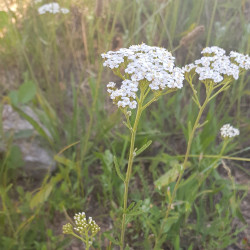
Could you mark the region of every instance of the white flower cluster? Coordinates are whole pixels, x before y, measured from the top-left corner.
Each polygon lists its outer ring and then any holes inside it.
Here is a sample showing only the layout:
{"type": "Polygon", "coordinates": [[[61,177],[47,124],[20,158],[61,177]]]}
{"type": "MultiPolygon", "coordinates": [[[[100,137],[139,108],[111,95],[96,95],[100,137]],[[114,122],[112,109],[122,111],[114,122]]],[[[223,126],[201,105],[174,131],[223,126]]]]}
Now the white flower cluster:
{"type": "Polygon", "coordinates": [[[240,131],[229,124],[226,124],[222,126],[220,130],[221,136],[223,138],[232,138],[239,135],[240,133],[240,131]]]}
{"type": "Polygon", "coordinates": [[[203,81],[208,79],[212,80],[216,83],[223,81],[225,76],[232,76],[236,81],[239,77],[239,73],[241,68],[246,70],[250,68],[250,60],[249,56],[245,56],[239,53],[235,52],[231,52],[229,57],[226,55],[224,49],[215,46],[211,47],[204,48],[201,53],[205,55],[201,59],[197,60],[192,64],[187,65],[183,68],[185,72],[190,72],[193,68],[199,76],[199,80],[203,81]]]}
{"type": "Polygon", "coordinates": [[[74,229],[76,231],[80,234],[85,234],[85,232],[91,230],[92,236],[94,236],[99,230],[100,232],[100,228],[92,218],[93,217],[89,217],[88,221],[87,222],[86,216],[84,212],[76,214],[75,214],[74,218],[76,226],[74,229]]]}
{"type": "Polygon", "coordinates": [[[117,83],[111,82],[107,85],[108,90],[107,88],[108,93],[110,93],[110,97],[112,100],[116,100],[116,99],[120,100],[117,102],[118,107],[122,107],[123,108],[128,107],[131,109],[135,109],[137,105],[137,102],[135,101],[136,97],[136,93],[138,90],[138,82],[129,80],[126,80],[122,81],[121,89],[117,89],[115,88],[116,84],[117,83]]]}
{"type": "Polygon", "coordinates": [[[221,56],[225,55],[226,51],[223,49],[216,46],[211,46],[213,47],[207,47],[202,50],[201,54],[213,54],[217,56],[221,56]]]}
{"type": "Polygon", "coordinates": [[[65,14],[69,13],[69,10],[66,8],[61,8],[59,4],[55,2],[51,2],[53,3],[50,3],[43,5],[42,6],[38,8],[38,13],[41,15],[47,13],[53,13],[51,14],[61,13],[65,14]]]}
{"type": "Polygon", "coordinates": [[[248,70],[250,69],[250,57],[248,55],[244,55],[240,53],[232,51],[230,53],[230,58],[234,60],[239,66],[239,67],[243,69],[248,70]]]}
{"type": "Polygon", "coordinates": [[[101,55],[104,61],[103,65],[113,70],[117,70],[124,69],[126,79],[122,83],[120,89],[116,88],[113,82],[108,84],[108,91],[112,99],[116,102],[119,107],[134,109],[137,105],[136,98],[136,92],[138,91],[141,81],[146,81],[151,90],[160,91],[169,88],[177,88],[179,89],[183,87],[183,83],[184,77],[182,69],[174,66],[174,58],[170,52],[163,48],[149,46],[145,44],[140,45],[131,45],[128,49],[124,48],[114,52],[112,51],[101,55]]]}

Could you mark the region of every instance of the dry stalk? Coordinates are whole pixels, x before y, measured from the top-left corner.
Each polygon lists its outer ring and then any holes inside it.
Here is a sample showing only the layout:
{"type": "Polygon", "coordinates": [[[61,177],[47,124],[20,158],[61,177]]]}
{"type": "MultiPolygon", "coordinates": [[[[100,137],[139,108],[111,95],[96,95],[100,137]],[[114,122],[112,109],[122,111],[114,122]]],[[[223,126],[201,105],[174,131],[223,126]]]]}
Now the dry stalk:
{"type": "Polygon", "coordinates": [[[187,47],[199,37],[205,30],[204,26],[202,25],[200,25],[195,28],[185,36],[182,38],[179,45],[180,45],[180,47],[182,46],[187,47]]]}

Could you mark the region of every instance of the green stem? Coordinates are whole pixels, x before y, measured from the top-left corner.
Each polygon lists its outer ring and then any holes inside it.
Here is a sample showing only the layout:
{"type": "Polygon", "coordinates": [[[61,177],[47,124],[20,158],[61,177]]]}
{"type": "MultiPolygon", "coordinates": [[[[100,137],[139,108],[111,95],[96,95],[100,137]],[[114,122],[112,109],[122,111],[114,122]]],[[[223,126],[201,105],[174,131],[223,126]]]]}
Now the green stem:
{"type": "MultiPolygon", "coordinates": [[[[245,161],[250,162],[250,158],[236,157],[227,156],[213,155],[203,155],[202,154],[202,158],[208,158],[223,159],[239,161],[245,161]]],[[[151,157],[138,157],[136,161],[139,162],[142,160],[152,160],[157,159],[161,161],[162,159],[163,158],[151,157]]],[[[191,155],[193,154],[189,155],[189,159],[190,157],[193,158],[200,158],[201,156],[201,155],[191,155]]],[[[179,158],[183,158],[186,156],[184,155],[178,155],[175,157],[179,158]]]]}
{"type": "MultiPolygon", "coordinates": [[[[229,85],[230,81],[226,81],[228,82],[225,82],[224,86],[217,91],[214,95],[209,98],[209,101],[216,97],[219,93],[223,92],[229,85]]],[[[215,88],[217,88],[216,86],[215,88]]]]}
{"type": "Polygon", "coordinates": [[[176,194],[178,188],[182,177],[185,170],[187,166],[189,156],[191,148],[191,146],[194,136],[196,130],[199,126],[199,122],[206,106],[208,104],[210,95],[212,91],[212,89],[209,89],[206,98],[203,104],[200,109],[195,122],[192,130],[189,137],[187,148],[183,164],[181,173],[180,173],[176,183],[167,209],[166,214],[161,225],[159,233],[156,239],[155,245],[154,249],[156,250],[159,249],[161,243],[160,240],[163,233],[164,228],[167,220],[169,216],[176,194]]]}
{"type": "MultiPolygon", "coordinates": [[[[241,161],[246,161],[250,162],[250,158],[234,157],[227,156],[213,155],[204,155],[201,157],[208,158],[218,158],[230,160],[241,161]]],[[[200,155],[191,155],[188,157],[200,157],[200,155]]]]}
{"type": "MultiPolygon", "coordinates": [[[[155,101],[157,101],[159,98],[160,97],[162,96],[173,92],[177,90],[175,89],[171,89],[167,91],[166,92],[155,95],[155,96],[142,107],[142,110],[146,109],[147,107],[155,101]]],[[[145,94],[144,97],[145,99],[145,94]]]]}
{"type": "Polygon", "coordinates": [[[123,250],[124,248],[124,239],[125,233],[126,219],[126,215],[128,196],[128,192],[129,184],[131,176],[133,162],[134,156],[134,148],[136,133],[140,118],[143,110],[142,105],[144,97],[144,92],[142,89],[141,92],[140,99],[139,99],[137,112],[135,120],[133,127],[131,131],[131,136],[130,147],[129,158],[126,176],[124,183],[124,193],[123,202],[124,200],[123,209],[122,227],[121,230],[121,248],[119,249],[123,250]]]}
{"type": "Polygon", "coordinates": [[[87,244],[86,243],[84,239],[73,232],[70,234],[72,235],[83,242],[83,243],[87,244]]]}
{"type": "Polygon", "coordinates": [[[88,230],[86,230],[85,233],[86,243],[85,241],[86,246],[86,250],[89,250],[90,247],[89,240],[88,230]]]}
{"type": "Polygon", "coordinates": [[[188,82],[193,92],[193,94],[194,100],[198,107],[201,108],[201,107],[198,96],[197,97],[197,92],[194,88],[193,84],[192,83],[192,79],[186,79],[188,82]]]}

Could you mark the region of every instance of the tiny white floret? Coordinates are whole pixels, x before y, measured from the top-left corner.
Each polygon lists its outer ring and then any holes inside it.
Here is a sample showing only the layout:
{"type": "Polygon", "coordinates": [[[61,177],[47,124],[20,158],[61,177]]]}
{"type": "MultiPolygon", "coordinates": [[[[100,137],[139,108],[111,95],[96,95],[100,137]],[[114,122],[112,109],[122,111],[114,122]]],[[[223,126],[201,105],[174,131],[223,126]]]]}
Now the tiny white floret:
{"type": "Polygon", "coordinates": [[[222,126],[220,130],[221,136],[223,138],[232,138],[239,135],[240,133],[239,129],[235,128],[229,124],[226,124],[222,126]]]}

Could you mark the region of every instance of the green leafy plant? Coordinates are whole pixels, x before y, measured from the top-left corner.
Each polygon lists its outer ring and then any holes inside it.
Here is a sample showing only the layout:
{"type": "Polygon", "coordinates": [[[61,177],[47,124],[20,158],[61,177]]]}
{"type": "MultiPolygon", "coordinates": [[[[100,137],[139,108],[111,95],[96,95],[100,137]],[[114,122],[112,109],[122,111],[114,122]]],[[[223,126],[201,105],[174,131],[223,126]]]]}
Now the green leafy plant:
{"type": "MultiPolygon", "coordinates": [[[[137,129],[142,112],[152,103],[158,100],[160,96],[170,93],[182,87],[183,76],[182,71],[178,68],[174,67],[174,59],[170,53],[163,49],[142,44],[137,46],[132,46],[128,49],[121,49],[116,52],[110,52],[101,55],[105,60],[104,65],[112,69],[114,73],[123,80],[120,88],[116,88],[116,83],[110,82],[107,86],[112,100],[124,114],[127,120],[124,123],[131,133],[129,156],[126,177],[124,177],[115,158],[115,166],[118,175],[124,183],[123,214],[121,229],[120,246],[124,250],[124,244],[125,228],[129,220],[130,215],[134,215],[131,209],[135,205],[132,203],[127,207],[128,197],[128,189],[132,171],[133,162],[134,158],[149,146],[151,142],[146,143],[142,148],[137,151],[135,147],[135,140],[137,129]],[[132,122],[130,118],[134,109],[136,109],[135,117],[132,122]]],[[[231,52],[229,57],[225,55],[225,51],[215,46],[206,48],[201,52],[205,55],[200,60],[196,60],[194,64],[187,65],[184,69],[186,79],[191,87],[193,94],[192,99],[198,107],[199,111],[193,126],[189,129],[188,142],[183,164],[178,167],[171,170],[157,181],[155,185],[163,186],[170,182],[177,180],[172,192],[168,191],[169,202],[166,213],[156,237],[154,249],[159,249],[165,239],[163,236],[166,231],[166,226],[168,227],[178,219],[178,217],[173,217],[169,218],[170,212],[174,207],[173,203],[183,175],[187,167],[192,143],[196,130],[203,127],[208,121],[200,123],[201,118],[204,111],[209,102],[215,98],[218,94],[228,89],[232,81],[238,79],[240,73],[250,68],[250,58],[239,53],[235,52],[231,52]],[[202,104],[192,81],[197,73],[199,80],[205,85],[205,99],[202,104]]],[[[239,131],[228,124],[221,127],[221,135],[225,138],[230,138],[239,134],[239,131]]],[[[221,156],[228,142],[227,140],[222,147],[221,156]]],[[[136,209],[140,207],[140,203],[136,203],[136,209]]],[[[135,216],[141,213],[136,211],[135,216]]]]}
{"type": "MultiPolygon", "coordinates": [[[[56,1],[69,10],[69,14],[57,13],[39,14],[38,10],[46,1],[5,1],[0,2],[0,93],[1,99],[0,110],[6,101],[16,107],[20,116],[32,124],[45,148],[49,148],[57,164],[56,171],[38,180],[22,175],[22,157],[19,149],[11,142],[26,134],[11,135],[3,130],[2,122],[7,117],[0,117],[0,148],[4,144],[5,151],[0,153],[0,249],[65,249],[72,244],[67,236],[64,240],[58,223],[65,209],[71,212],[94,209],[101,212],[97,219],[107,232],[96,238],[94,247],[115,248],[112,244],[119,245],[123,202],[124,184],[128,162],[131,132],[120,125],[121,113],[112,107],[103,93],[103,84],[109,79],[119,84],[118,80],[103,69],[99,54],[104,51],[115,50],[144,42],[149,45],[162,46],[173,52],[179,65],[184,65],[198,56],[202,47],[215,44],[228,50],[235,50],[249,54],[250,43],[249,36],[248,1],[230,0],[199,1],[195,0],[156,1],[144,0],[127,2],[122,0],[97,1],[89,0],[56,1]],[[39,118],[39,125],[21,111],[27,104],[39,118]],[[20,100],[12,91],[18,92],[23,89],[20,100]]],[[[185,170],[176,194],[162,237],[162,248],[193,249],[200,247],[211,249],[242,242],[242,248],[247,247],[249,239],[242,239],[244,232],[238,234],[244,227],[235,227],[235,219],[246,223],[240,209],[240,205],[247,194],[247,188],[243,184],[250,175],[248,170],[249,136],[249,73],[242,73],[236,84],[230,84],[230,88],[209,102],[200,120],[209,122],[196,130],[185,170]],[[239,128],[241,135],[228,143],[221,154],[225,140],[219,139],[218,132],[222,124],[230,123],[239,128]],[[241,171],[245,175],[233,180],[241,171]],[[232,171],[230,178],[226,168],[232,171]],[[223,227],[225,234],[218,229],[223,227]]],[[[191,88],[186,87],[167,98],[159,98],[140,117],[135,140],[135,147],[144,149],[149,144],[147,149],[134,157],[129,187],[128,205],[133,204],[127,212],[125,244],[133,248],[153,249],[185,156],[185,148],[199,108],[190,98],[191,88]],[[129,215],[138,202],[137,216],[129,215]]],[[[203,83],[198,83],[196,74],[192,81],[200,101],[204,102],[205,90],[203,83]]],[[[131,126],[135,119],[135,110],[131,110],[131,126]]]]}

